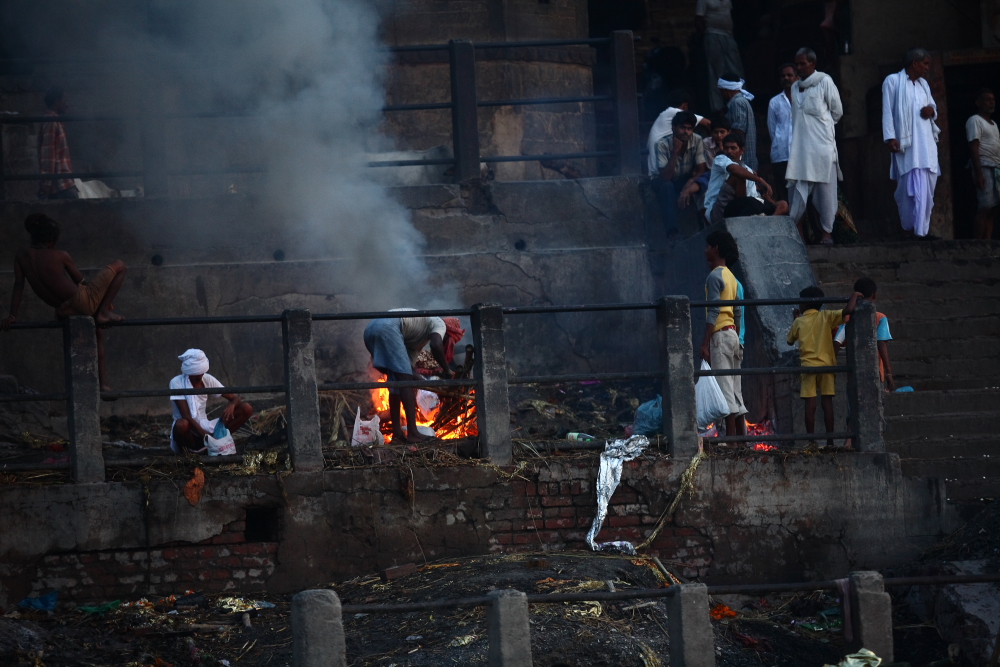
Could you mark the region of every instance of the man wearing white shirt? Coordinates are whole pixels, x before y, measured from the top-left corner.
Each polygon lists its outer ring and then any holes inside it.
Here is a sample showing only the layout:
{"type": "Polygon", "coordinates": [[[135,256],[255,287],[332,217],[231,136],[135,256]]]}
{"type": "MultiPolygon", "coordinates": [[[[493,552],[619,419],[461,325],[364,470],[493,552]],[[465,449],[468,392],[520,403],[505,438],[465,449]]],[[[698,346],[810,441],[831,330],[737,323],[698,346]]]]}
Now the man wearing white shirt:
{"type": "Polygon", "coordinates": [[[779,76],[783,91],[772,98],[769,103],[767,121],[771,142],[770,156],[774,178],[776,195],[783,200],[787,197],[785,178],[793,134],[792,121],[791,91],[793,85],[798,79],[794,64],[786,63],[779,68],[779,76]]]}
{"type": "Polygon", "coordinates": [[[936,184],[940,171],[937,147],[937,138],[940,131],[934,121],[937,117],[937,109],[928,84],[924,77],[931,68],[930,55],[925,49],[914,48],[908,51],[904,59],[904,69],[887,77],[882,85],[883,105],[883,137],[892,154],[890,178],[897,181],[895,196],[903,229],[921,238],[931,240],[936,238],[928,234],[936,184]]]}
{"type": "MultiPolygon", "coordinates": [[[[672,133],[672,122],[675,115],[680,112],[689,110],[690,97],[684,89],[677,89],[669,93],[667,97],[668,106],[654,121],[647,139],[647,164],[649,176],[657,177],[658,171],[656,152],[656,145],[672,133]]],[[[703,117],[695,114],[696,125],[706,125],[710,122],[703,117]]]]}
{"type": "Polygon", "coordinates": [[[971,152],[974,183],[976,188],[978,209],[975,221],[975,239],[990,240],[992,236],[994,216],[996,208],[1000,202],[1000,132],[997,124],[991,117],[995,110],[995,95],[990,89],[984,88],[978,92],[976,103],[978,113],[969,118],[966,124],[966,133],[971,152]]]}

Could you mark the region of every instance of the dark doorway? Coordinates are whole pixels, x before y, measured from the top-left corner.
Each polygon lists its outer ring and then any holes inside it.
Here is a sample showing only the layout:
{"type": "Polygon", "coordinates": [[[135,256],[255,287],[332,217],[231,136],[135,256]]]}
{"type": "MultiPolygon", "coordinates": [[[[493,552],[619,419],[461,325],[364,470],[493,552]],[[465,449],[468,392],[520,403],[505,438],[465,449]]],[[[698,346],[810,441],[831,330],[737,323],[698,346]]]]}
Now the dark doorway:
{"type": "MultiPolygon", "coordinates": [[[[967,120],[976,113],[975,100],[978,90],[984,87],[991,88],[996,94],[1000,89],[1000,62],[945,67],[945,78],[949,133],[951,138],[951,166],[954,232],[955,238],[973,238],[973,221],[977,208],[975,190],[969,166],[971,155],[966,137],[965,126],[967,120]]],[[[995,225],[994,238],[999,230],[995,225]]]]}
{"type": "Polygon", "coordinates": [[[252,507],[246,509],[244,538],[246,542],[276,542],[280,541],[282,515],[282,508],[262,507],[252,507]]]}

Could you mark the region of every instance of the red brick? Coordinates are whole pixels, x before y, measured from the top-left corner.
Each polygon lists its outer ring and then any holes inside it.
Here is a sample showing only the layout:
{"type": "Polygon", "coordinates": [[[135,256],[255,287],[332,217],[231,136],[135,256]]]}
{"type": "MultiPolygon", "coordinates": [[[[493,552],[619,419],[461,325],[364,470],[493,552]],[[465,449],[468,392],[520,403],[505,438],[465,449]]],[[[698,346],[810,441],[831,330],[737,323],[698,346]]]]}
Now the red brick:
{"type": "Polygon", "coordinates": [[[537,483],[537,495],[545,496],[549,495],[549,485],[545,483],[537,483]]]}
{"type": "Polygon", "coordinates": [[[549,495],[560,495],[560,483],[556,482],[549,482],[548,487],[549,495]]]}
{"type": "Polygon", "coordinates": [[[221,557],[213,560],[214,565],[218,567],[239,567],[243,564],[243,560],[238,556],[229,556],[227,557],[221,557]]]}
{"type": "Polygon", "coordinates": [[[179,553],[177,549],[162,549],[162,558],[165,560],[173,560],[179,558],[179,553]]]}
{"type": "Polygon", "coordinates": [[[242,566],[248,568],[261,568],[266,567],[272,564],[272,562],[269,558],[253,557],[243,557],[241,563],[242,566]]]}
{"type": "Polygon", "coordinates": [[[610,516],[607,521],[609,526],[613,527],[630,526],[635,526],[640,525],[641,521],[639,517],[635,516],[610,516]]]}
{"type": "Polygon", "coordinates": [[[543,510],[543,516],[546,518],[553,518],[558,517],[561,510],[561,508],[555,507],[549,507],[544,509],[543,510]]]}
{"type": "Polygon", "coordinates": [[[527,495],[525,488],[526,483],[521,481],[514,481],[509,484],[510,494],[517,496],[523,496],[527,495]]]}
{"type": "Polygon", "coordinates": [[[540,519],[535,520],[530,520],[526,521],[522,520],[516,520],[512,522],[511,530],[516,531],[529,531],[544,527],[544,522],[540,519]]]}
{"type": "Polygon", "coordinates": [[[523,514],[528,518],[542,518],[543,514],[541,508],[530,508],[523,514]]]}
{"type": "Polygon", "coordinates": [[[384,569],[380,574],[383,581],[391,581],[415,573],[418,569],[416,564],[412,563],[406,563],[406,564],[394,567],[384,569]]]}
{"type": "Polygon", "coordinates": [[[209,548],[201,548],[197,554],[197,558],[198,557],[209,559],[214,557],[217,553],[215,549],[209,548]]]}
{"type": "Polygon", "coordinates": [[[507,504],[511,508],[527,508],[532,504],[528,496],[512,496],[507,504]]]}
{"type": "Polygon", "coordinates": [[[501,533],[493,535],[490,539],[490,543],[501,545],[506,545],[511,544],[513,539],[513,535],[509,533],[501,533]]]}
{"type": "Polygon", "coordinates": [[[276,554],[278,551],[278,546],[279,546],[277,542],[269,542],[264,544],[266,553],[272,554],[276,554]]]}
{"type": "Polygon", "coordinates": [[[491,530],[495,532],[499,532],[508,531],[512,530],[512,525],[511,521],[493,521],[488,524],[491,530]]]}
{"type": "Polygon", "coordinates": [[[589,494],[585,495],[581,495],[573,496],[572,501],[574,506],[586,506],[590,507],[594,506],[596,502],[593,497],[592,498],[589,494]]]}
{"type": "Polygon", "coordinates": [[[519,533],[513,535],[513,544],[518,545],[523,545],[537,543],[540,539],[533,533],[519,533]]]}
{"type": "Polygon", "coordinates": [[[545,529],[566,529],[575,527],[575,522],[573,519],[564,518],[560,519],[547,519],[544,524],[545,529]]]}
{"type": "Polygon", "coordinates": [[[576,509],[573,507],[564,507],[559,509],[558,517],[565,518],[576,517],[577,513],[576,509]]]}
{"type": "Polygon", "coordinates": [[[534,496],[538,495],[538,490],[537,485],[533,482],[526,482],[525,485],[525,495],[530,496],[534,496]]]}
{"type": "Polygon", "coordinates": [[[244,537],[242,533],[224,533],[214,536],[211,540],[212,544],[232,544],[244,542],[244,537]]]}
{"type": "Polygon", "coordinates": [[[585,527],[589,527],[593,521],[593,517],[582,516],[577,518],[577,526],[582,528],[585,527]]]}
{"type": "Polygon", "coordinates": [[[81,564],[87,564],[92,563],[97,561],[97,557],[93,554],[80,554],[78,560],[81,564]]]}

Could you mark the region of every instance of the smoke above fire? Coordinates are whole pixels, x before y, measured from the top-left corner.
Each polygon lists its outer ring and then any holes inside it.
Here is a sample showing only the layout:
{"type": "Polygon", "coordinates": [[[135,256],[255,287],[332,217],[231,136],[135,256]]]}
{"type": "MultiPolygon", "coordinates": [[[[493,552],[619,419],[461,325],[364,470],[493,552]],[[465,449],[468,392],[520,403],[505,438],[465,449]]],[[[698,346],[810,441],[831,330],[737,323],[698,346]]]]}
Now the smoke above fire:
{"type": "MultiPolygon", "coordinates": [[[[149,0],[148,4],[119,0],[101,0],[89,3],[60,3],[63,12],[31,3],[16,3],[7,19],[23,26],[22,50],[34,57],[65,58],[79,85],[102,85],[113,102],[102,112],[136,116],[164,111],[171,134],[166,150],[176,161],[218,169],[233,165],[261,165],[267,177],[231,177],[238,190],[253,195],[281,231],[277,235],[288,260],[338,257],[338,281],[373,308],[452,305],[451,294],[428,290],[429,270],[421,258],[425,240],[410,222],[408,211],[393,200],[366,167],[365,151],[391,147],[391,142],[378,135],[388,54],[380,47],[378,7],[366,0],[240,0],[149,0]],[[223,112],[246,116],[237,118],[171,119],[172,114],[223,112]]],[[[52,67],[49,79],[72,91],[73,84],[52,67]]],[[[217,220],[204,220],[204,225],[219,225],[217,220]]],[[[238,226],[226,233],[241,234],[238,226]]]]}

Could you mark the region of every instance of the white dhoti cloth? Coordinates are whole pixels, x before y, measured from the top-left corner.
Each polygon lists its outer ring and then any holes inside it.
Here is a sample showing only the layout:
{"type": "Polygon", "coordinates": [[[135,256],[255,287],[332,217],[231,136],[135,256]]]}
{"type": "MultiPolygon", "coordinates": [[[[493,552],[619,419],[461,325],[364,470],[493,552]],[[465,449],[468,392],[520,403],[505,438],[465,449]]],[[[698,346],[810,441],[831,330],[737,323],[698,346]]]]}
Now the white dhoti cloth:
{"type": "Polygon", "coordinates": [[[908,231],[913,231],[919,238],[928,235],[931,215],[934,203],[934,193],[938,175],[928,168],[914,168],[899,177],[894,195],[899,211],[902,228],[908,231]]]}
{"type": "Polygon", "coordinates": [[[818,211],[822,228],[826,233],[832,233],[838,207],[837,190],[838,183],[837,176],[837,162],[832,162],[830,166],[830,177],[828,182],[822,182],[799,180],[788,180],[787,187],[790,194],[790,216],[798,223],[805,213],[810,196],[814,206],[818,211]]]}

